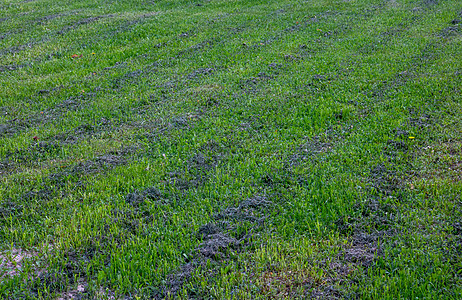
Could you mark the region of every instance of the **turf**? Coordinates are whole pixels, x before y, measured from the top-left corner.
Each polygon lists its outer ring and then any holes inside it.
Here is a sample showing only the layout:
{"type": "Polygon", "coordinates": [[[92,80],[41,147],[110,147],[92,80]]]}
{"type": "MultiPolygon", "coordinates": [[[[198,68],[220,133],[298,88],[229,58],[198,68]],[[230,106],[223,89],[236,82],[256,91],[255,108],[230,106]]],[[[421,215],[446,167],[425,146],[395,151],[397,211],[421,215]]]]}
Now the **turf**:
{"type": "Polygon", "coordinates": [[[0,299],[213,299],[457,299],[462,297],[462,138],[462,4],[457,0],[391,0],[143,1],[101,1],[2,0],[0,8],[0,299]]]}

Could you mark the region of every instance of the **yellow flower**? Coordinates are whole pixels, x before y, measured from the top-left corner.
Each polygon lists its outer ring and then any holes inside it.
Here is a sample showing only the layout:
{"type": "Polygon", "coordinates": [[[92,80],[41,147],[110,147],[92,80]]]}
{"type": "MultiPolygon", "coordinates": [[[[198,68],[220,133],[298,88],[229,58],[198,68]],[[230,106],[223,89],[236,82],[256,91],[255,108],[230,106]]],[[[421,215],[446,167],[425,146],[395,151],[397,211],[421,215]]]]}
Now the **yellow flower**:
{"type": "Polygon", "coordinates": [[[414,139],[416,137],[412,136],[409,136],[409,139],[414,139]]]}

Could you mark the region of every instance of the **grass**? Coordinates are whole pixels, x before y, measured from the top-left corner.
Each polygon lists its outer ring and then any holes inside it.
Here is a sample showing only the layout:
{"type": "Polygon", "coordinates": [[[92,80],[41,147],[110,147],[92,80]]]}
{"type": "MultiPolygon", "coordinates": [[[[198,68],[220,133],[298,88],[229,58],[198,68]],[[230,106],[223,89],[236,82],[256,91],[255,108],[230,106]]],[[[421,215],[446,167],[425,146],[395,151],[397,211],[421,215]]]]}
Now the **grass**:
{"type": "Polygon", "coordinates": [[[462,92],[462,5],[457,0],[247,1],[33,1],[2,1],[0,11],[0,299],[57,299],[62,298],[109,299],[294,299],[315,298],[408,299],[456,299],[462,296],[461,260],[462,92]]]}

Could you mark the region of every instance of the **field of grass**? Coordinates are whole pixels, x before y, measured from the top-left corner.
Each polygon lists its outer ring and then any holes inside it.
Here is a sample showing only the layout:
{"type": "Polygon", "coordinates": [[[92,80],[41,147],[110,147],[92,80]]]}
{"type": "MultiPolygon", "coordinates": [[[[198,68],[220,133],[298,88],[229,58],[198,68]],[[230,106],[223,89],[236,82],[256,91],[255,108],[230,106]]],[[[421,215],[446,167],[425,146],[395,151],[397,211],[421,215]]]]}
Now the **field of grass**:
{"type": "Polygon", "coordinates": [[[80,0],[0,0],[0,299],[437,299],[462,299],[462,2],[458,0],[168,0],[80,0]]]}

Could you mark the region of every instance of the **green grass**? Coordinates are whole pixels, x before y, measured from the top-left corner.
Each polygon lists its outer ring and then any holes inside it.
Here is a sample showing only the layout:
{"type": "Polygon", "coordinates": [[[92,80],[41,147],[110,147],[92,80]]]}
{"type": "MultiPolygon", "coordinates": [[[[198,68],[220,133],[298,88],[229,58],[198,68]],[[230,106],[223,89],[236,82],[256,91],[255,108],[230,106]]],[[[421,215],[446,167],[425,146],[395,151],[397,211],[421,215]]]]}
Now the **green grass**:
{"type": "Polygon", "coordinates": [[[302,299],[309,298],[412,299],[457,299],[462,297],[461,223],[462,133],[462,4],[455,0],[247,1],[2,1],[0,9],[0,299],[56,299],[64,297],[135,299],[302,299]]]}

